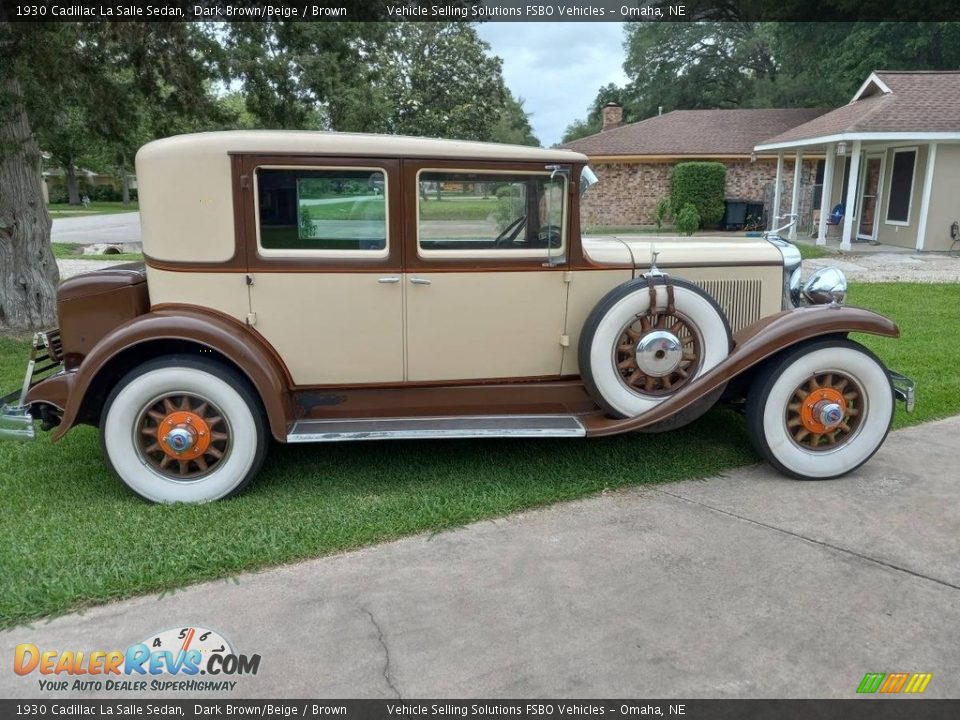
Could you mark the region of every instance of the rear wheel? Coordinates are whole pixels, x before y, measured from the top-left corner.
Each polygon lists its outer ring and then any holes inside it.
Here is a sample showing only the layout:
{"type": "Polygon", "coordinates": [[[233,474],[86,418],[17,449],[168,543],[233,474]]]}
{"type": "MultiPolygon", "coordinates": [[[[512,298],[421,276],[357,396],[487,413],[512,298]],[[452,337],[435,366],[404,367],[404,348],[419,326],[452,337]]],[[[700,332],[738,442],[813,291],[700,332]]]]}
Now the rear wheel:
{"type": "Polygon", "coordinates": [[[772,465],[785,474],[801,479],[830,479],[849,473],[867,461],[881,445],[889,432],[894,412],[894,397],[892,384],[885,366],[873,353],[857,343],[844,339],[829,339],[804,344],[773,361],[754,380],[747,399],[746,414],[751,441],[760,454],[772,465]]]}
{"type": "Polygon", "coordinates": [[[261,466],[267,447],[266,427],[260,403],[244,378],[231,369],[218,363],[180,356],[155,359],[129,372],[110,394],[104,407],[101,423],[101,444],[108,463],[118,478],[140,497],[153,502],[203,502],[225,498],[237,494],[250,482],[261,466]]]}

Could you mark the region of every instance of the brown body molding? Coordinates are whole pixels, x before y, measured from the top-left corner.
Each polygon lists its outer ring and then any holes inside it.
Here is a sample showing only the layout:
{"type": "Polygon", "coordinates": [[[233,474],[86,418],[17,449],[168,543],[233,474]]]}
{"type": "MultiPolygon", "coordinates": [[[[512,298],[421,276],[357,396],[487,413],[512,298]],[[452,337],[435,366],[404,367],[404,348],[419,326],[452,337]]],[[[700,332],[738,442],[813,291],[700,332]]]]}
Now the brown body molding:
{"type": "Polygon", "coordinates": [[[144,360],[166,353],[188,354],[197,353],[199,357],[218,357],[231,363],[251,382],[262,401],[272,434],[277,440],[284,441],[293,415],[286,369],[254,331],[233,319],[205,308],[193,306],[165,306],[140,316],[114,329],[93,348],[76,371],[58,374],[40,382],[31,388],[27,398],[27,403],[47,403],[63,410],[63,417],[53,436],[56,441],[77,423],[96,424],[105,395],[127,371],[144,360]]]}
{"type": "Polygon", "coordinates": [[[800,308],[769,316],[744,329],[734,337],[734,348],[727,358],[701,377],[643,415],[625,419],[614,419],[598,414],[583,419],[588,436],[605,436],[642,429],[660,422],[685,409],[707,394],[713,391],[777,353],[805,340],[822,336],[860,332],[896,338],[901,334],[895,323],[882,315],[864,309],[834,305],[823,305],[800,308]]]}

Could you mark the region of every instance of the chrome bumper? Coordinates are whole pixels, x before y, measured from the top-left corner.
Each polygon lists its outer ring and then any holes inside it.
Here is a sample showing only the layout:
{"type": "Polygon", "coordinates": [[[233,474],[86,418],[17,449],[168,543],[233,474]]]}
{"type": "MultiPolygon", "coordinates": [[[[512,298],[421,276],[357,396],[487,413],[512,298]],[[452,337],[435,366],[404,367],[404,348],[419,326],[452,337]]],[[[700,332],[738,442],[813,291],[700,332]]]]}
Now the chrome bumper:
{"type": "Polygon", "coordinates": [[[915,405],[915,391],[916,385],[915,381],[902,374],[888,370],[888,373],[894,388],[894,394],[896,399],[904,403],[906,412],[910,413],[913,412],[915,405]]]}
{"type": "Polygon", "coordinates": [[[36,435],[34,420],[28,409],[22,406],[14,406],[3,404],[0,408],[0,439],[31,440],[35,439],[36,435]]]}
{"type": "Polygon", "coordinates": [[[36,374],[45,372],[59,366],[62,359],[58,331],[35,333],[23,382],[20,389],[0,398],[0,440],[9,439],[33,440],[36,435],[34,419],[25,403],[27,394],[31,387],[36,374]],[[43,366],[38,368],[38,362],[43,366]]]}

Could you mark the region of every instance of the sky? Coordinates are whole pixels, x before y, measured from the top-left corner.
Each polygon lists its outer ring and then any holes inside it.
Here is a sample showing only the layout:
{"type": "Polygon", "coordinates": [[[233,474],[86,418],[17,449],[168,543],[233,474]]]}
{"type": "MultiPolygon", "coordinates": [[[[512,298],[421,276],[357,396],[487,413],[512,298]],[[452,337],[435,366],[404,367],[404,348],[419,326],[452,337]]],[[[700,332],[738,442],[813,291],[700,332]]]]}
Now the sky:
{"type": "Polygon", "coordinates": [[[493,22],[479,24],[476,29],[480,37],[491,45],[493,53],[503,59],[503,74],[507,85],[515,97],[523,98],[525,110],[533,115],[529,119],[535,134],[546,148],[560,141],[564,130],[572,121],[585,116],[600,87],[612,82],[621,85],[627,81],[622,69],[624,59],[622,23],[602,22],[563,22],[553,23],[493,22]]]}

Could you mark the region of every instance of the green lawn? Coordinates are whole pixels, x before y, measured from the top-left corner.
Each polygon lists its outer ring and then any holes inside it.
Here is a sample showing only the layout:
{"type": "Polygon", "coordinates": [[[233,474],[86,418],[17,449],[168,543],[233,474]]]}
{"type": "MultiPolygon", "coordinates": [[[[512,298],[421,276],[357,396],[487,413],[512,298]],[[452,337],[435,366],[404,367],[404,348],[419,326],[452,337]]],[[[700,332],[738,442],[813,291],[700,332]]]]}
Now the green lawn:
{"type": "Polygon", "coordinates": [[[52,218],[91,216],[95,215],[125,213],[138,211],[138,203],[134,201],[127,205],[120,202],[91,202],[88,207],[65,204],[48,204],[48,210],[52,218]]]}
{"type": "MultiPolygon", "coordinates": [[[[274,446],[263,471],[247,493],[232,500],[200,506],[153,506],[135,499],[104,469],[95,430],[80,427],[54,446],[45,434],[35,443],[0,443],[0,495],[3,499],[0,534],[0,626],[5,627],[90,604],[141,593],[158,592],[200,580],[321,555],[422,531],[434,531],[539,505],[581,497],[610,488],[707,476],[757,460],[748,442],[742,418],[727,410],[716,410],[685,430],[659,435],[634,435],[588,440],[476,440],[274,446]]],[[[919,381],[917,413],[897,415],[897,427],[960,412],[960,376],[955,367],[960,348],[960,285],[852,285],[853,302],[887,312],[902,324],[903,340],[862,338],[893,367],[919,381]]],[[[0,337],[0,390],[13,390],[21,381],[28,343],[0,337]]]]}
{"type": "MultiPolygon", "coordinates": [[[[483,220],[496,210],[497,202],[495,198],[459,197],[445,197],[438,201],[434,196],[420,200],[421,220],[483,220]]],[[[382,197],[366,197],[352,198],[346,197],[334,202],[303,206],[303,213],[315,220],[384,220],[384,201],[382,197]]]]}
{"type": "Polygon", "coordinates": [[[69,243],[52,243],[54,254],[57,259],[100,260],[131,261],[142,261],[144,256],[140,253],[91,254],[82,254],[83,246],[69,243]]]}

